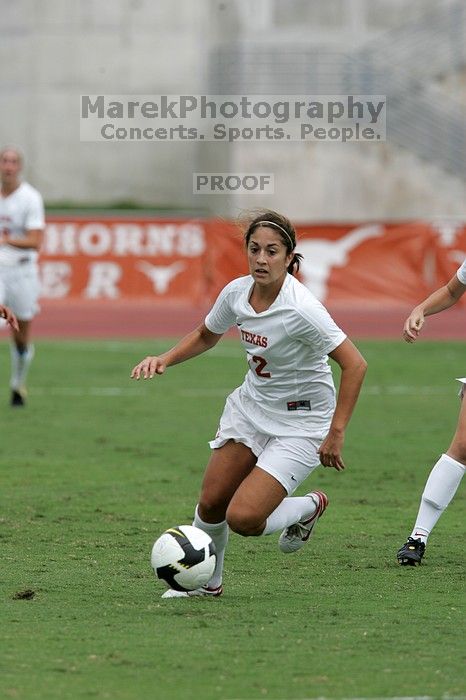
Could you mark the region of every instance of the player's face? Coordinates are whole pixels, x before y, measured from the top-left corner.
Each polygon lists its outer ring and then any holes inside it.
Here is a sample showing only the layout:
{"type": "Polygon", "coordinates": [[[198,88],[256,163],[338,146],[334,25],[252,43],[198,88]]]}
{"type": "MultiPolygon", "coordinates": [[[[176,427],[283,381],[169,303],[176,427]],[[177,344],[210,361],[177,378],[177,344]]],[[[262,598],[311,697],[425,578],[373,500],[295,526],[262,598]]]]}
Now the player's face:
{"type": "Polygon", "coordinates": [[[0,176],[3,182],[14,182],[18,178],[21,168],[21,160],[19,154],[12,150],[5,150],[0,156],[0,176]]]}
{"type": "Polygon", "coordinates": [[[272,228],[268,227],[259,227],[254,230],[249,240],[247,251],[248,261],[250,274],[258,285],[269,285],[283,280],[287,272],[287,268],[293,257],[293,253],[288,253],[285,245],[280,234],[272,228]]]}

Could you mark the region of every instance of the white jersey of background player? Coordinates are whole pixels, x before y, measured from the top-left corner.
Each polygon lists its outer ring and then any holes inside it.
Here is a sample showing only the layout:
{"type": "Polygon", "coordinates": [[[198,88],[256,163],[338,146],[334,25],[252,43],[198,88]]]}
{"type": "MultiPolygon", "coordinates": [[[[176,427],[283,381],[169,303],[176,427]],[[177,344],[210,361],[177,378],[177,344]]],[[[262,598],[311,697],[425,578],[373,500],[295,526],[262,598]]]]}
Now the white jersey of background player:
{"type": "Polygon", "coordinates": [[[8,305],[17,317],[19,329],[12,328],[11,363],[11,377],[10,382],[12,406],[23,406],[25,402],[25,385],[27,372],[33,357],[34,351],[30,341],[30,329],[31,321],[38,311],[39,281],[37,260],[45,226],[43,201],[40,193],[28,184],[20,181],[20,173],[22,165],[21,155],[16,149],[8,147],[0,151],[0,174],[1,182],[0,205],[0,302],[8,305]]]}
{"type": "MultiPolygon", "coordinates": [[[[451,501],[463,477],[466,467],[466,403],[463,399],[466,377],[458,379],[463,385],[460,393],[461,405],[456,431],[447,452],[441,455],[432,469],[425,485],[416,521],[410,536],[397,553],[398,562],[403,565],[415,566],[421,563],[429,535],[443,512],[451,501]]],[[[442,311],[454,305],[462,296],[466,290],[466,259],[456,273],[445,286],[438,289],[412,310],[404,325],[404,337],[407,342],[415,342],[424,324],[425,317],[442,311]]]]}
{"type": "Polygon", "coordinates": [[[132,378],[151,378],[169,366],[196,356],[214,346],[229,327],[236,323],[248,357],[249,369],[243,384],[227,398],[216,438],[211,441],[212,453],[205,473],[198,505],[195,511],[194,525],[208,533],[214,542],[217,556],[215,571],[207,586],[190,593],[168,590],[163,597],[222,594],[223,563],[229,527],[242,536],[266,535],[283,530],[278,543],[282,552],[294,552],[305,544],[328,503],[327,495],[317,490],[299,498],[290,495],[319,464],[339,470],[344,468],[342,453],[345,429],[352,413],[367,366],[359,352],[308,290],[290,275],[299,268],[300,256],[295,253],[296,233],[290,221],[276,212],[267,211],[252,218],[246,228],[245,239],[250,276],[238,279],[226,286],[203,323],[169,351],[158,357],[149,356],[133,368],[132,378]],[[331,356],[342,369],[337,401],[326,355],[331,356]]]}

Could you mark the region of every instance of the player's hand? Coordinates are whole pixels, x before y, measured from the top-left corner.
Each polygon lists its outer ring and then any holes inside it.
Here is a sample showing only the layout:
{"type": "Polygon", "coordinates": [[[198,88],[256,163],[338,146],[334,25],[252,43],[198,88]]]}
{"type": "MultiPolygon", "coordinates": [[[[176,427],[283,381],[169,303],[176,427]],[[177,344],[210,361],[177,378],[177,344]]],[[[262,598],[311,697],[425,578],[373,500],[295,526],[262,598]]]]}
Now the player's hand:
{"type": "Polygon", "coordinates": [[[14,330],[19,331],[18,321],[17,321],[16,317],[10,309],[0,304],[0,317],[5,319],[7,322],[14,330]]]}
{"type": "Polygon", "coordinates": [[[149,379],[153,378],[156,373],[160,375],[164,373],[166,366],[165,362],[159,356],[147,356],[144,360],[137,364],[133,369],[131,373],[131,378],[139,380],[140,378],[149,379]]]}
{"type": "Polygon", "coordinates": [[[321,445],[318,452],[321,464],[325,467],[330,467],[334,468],[338,471],[341,471],[346,468],[341,455],[344,439],[344,432],[340,431],[336,431],[331,429],[321,445]]]}
{"type": "Polygon", "coordinates": [[[414,310],[406,320],[403,329],[403,336],[406,342],[413,343],[417,339],[422,328],[425,320],[423,312],[418,310],[414,310]]]}

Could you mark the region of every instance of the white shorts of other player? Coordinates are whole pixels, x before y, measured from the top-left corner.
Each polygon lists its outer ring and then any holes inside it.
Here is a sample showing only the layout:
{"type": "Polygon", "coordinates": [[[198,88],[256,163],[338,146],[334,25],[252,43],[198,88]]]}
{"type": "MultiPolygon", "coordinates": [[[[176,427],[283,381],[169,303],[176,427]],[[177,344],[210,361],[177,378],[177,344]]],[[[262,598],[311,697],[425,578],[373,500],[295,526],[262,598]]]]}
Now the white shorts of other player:
{"type": "Polygon", "coordinates": [[[250,448],[257,458],[257,466],[273,476],[286,490],[289,496],[309,476],[316,467],[320,465],[318,450],[325,435],[320,439],[305,437],[275,437],[259,432],[240,410],[237,404],[237,391],[234,391],[227,399],[216,438],[208,443],[212,449],[220,448],[230,439],[243,444],[250,448]]]}
{"type": "Polygon", "coordinates": [[[14,265],[4,265],[0,264],[0,303],[4,304],[10,307],[19,320],[28,321],[32,320],[39,310],[38,300],[40,289],[38,270],[36,262],[27,262],[14,265]]]}

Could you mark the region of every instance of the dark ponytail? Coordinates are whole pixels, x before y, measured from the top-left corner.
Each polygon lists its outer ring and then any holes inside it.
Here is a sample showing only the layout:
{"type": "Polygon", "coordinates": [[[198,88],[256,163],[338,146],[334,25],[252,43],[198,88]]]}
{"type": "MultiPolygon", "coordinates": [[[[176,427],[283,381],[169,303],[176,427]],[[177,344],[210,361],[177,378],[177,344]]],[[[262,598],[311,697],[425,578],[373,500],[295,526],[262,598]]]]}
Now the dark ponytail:
{"type": "Polygon", "coordinates": [[[287,269],[287,272],[293,275],[297,272],[298,272],[300,268],[301,260],[303,259],[303,255],[299,253],[295,253],[291,262],[287,269]]]}

